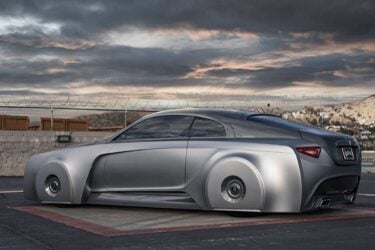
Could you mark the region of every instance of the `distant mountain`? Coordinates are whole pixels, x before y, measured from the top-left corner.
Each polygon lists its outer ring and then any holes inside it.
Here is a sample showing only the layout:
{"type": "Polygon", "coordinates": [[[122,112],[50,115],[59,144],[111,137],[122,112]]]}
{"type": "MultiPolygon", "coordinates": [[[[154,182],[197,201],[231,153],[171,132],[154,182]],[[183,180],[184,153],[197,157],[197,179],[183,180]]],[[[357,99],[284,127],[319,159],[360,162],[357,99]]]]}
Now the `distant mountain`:
{"type": "Polygon", "coordinates": [[[285,112],[282,117],[289,119],[293,119],[305,122],[316,125],[318,125],[322,122],[327,125],[340,126],[350,126],[354,124],[370,126],[368,125],[375,125],[375,95],[371,95],[365,99],[349,103],[344,103],[340,105],[334,105],[318,107],[306,107],[298,111],[294,112],[285,112]]]}
{"type": "Polygon", "coordinates": [[[349,117],[353,119],[359,124],[363,125],[367,125],[374,124],[375,122],[375,95],[371,95],[363,100],[351,103],[345,104],[343,104],[339,113],[339,115],[349,117]]]}

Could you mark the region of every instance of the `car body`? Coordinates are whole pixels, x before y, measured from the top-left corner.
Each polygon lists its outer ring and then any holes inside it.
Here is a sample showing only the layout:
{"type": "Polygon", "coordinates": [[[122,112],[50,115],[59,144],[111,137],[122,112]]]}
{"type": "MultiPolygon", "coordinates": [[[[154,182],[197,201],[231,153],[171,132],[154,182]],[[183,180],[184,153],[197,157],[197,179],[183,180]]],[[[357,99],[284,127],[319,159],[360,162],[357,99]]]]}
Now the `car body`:
{"type": "Polygon", "coordinates": [[[234,211],[293,213],[308,211],[321,207],[344,203],[352,203],[356,196],[361,170],[361,153],[358,143],[349,136],[269,115],[242,111],[207,109],[183,109],[159,112],[144,117],[125,129],[100,141],[35,155],[29,161],[26,167],[24,179],[24,190],[25,198],[43,203],[70,204],[97,204],[192,209],[234,211]]]}

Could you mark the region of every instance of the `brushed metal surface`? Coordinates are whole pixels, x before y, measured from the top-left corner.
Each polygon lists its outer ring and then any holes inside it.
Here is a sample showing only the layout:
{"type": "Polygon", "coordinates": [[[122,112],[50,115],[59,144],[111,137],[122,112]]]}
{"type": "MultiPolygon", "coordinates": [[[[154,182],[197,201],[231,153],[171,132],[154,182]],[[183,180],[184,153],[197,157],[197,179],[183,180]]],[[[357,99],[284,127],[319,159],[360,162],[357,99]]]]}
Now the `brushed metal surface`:
{"type": "Polygon", "coordinates": [[[105,156],[106,160],[104,175],[107,191],[113,191],[146,190],[155,189],[178,189],[183,187],[185,183],[185,162],[186,156],[187,140],[161,140],[147,143],[137,142],[132,142],[116,143],[112,149],[111,153],[105,156]]]}

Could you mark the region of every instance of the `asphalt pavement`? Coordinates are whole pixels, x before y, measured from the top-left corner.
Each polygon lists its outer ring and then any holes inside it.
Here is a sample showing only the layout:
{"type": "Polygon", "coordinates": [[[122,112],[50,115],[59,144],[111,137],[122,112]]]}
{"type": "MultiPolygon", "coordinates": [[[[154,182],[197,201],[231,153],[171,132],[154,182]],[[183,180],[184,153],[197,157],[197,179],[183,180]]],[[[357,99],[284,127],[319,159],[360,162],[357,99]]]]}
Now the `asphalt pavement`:
{"type": "MultiPolygon", "coordinates": [[[[361,183],[359,189],[359,195],[353,207],[357,209],[359,214],[363,212],[363,217],[350,216],[327,219],[323,218],[315,220],[308,220],[312,216],[320,216],[316,213],[303,215],[306,219],[291,221],[286,220],[275,223],[257,223],[239,226],[235,224],[225,227],[213,227],[201,229],[188,228],[176,231],[166,232],[150,232],[131,235],[105,236],[62,223],[55,219],[50,219],[30,213],[18,210],[16,208],[40,206],[39,204],[24,200],[22,190],[22,178],[16,177],[0,177],[0,249],[203,249],[335,249],[375,249],[375,216],[367,217],[364,211],[375,210],[375,174],[362,174],[361,183]]],[[[254,216],[258,221],[270,215],[248,215],[244,220],[254,216]]],[[[90,207],[80,207],[81,216],[84,216],[85,208],[89,212],[90,207]]],[[[108,217],[114,216],[109,208],[100,212],[102,213],[108,211],[108,217]]],[[[58,212],[65,213],[69,208],[59,208],[58,212]]],[[[194,217],[195,213],[190,211],[188,215],[194,217]]],[[[152,214],[154,210],[150,209],[147,214],[152,214]]],[[[335,210],[331,210],[330,214],[336,214],[335,210]]],[[[78,226],[83,221],[78,221],[78,226]]],[[[122,208],[116,208],[117,212],[122,208]]],[[[155,210],[155,214],[161,210],[155,210]]]]}

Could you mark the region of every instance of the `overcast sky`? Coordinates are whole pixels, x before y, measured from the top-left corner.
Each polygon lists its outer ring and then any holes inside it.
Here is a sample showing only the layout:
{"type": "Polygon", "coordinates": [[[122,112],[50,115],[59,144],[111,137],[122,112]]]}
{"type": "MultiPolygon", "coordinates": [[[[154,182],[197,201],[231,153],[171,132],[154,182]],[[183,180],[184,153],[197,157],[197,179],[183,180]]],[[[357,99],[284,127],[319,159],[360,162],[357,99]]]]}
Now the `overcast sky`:
{"type": "Polygon", "coordinates": [[[48,94],[100,96],[104,98],[114,96],[132,96],[138,98],[216,100],[220,98],[231,100],[251,98],[252,95],[265,96],[287,96],[291,98],[318,97],[342,97],[365,96],[375,93],[375,1],[349,0],[300,0],[218,1],[190,0],[78,1],[59,0],[55,1],[34,1],[0,0],[0,95],[25,95],[44,96],[48,94]]]}

